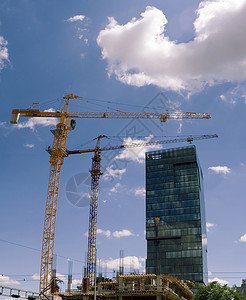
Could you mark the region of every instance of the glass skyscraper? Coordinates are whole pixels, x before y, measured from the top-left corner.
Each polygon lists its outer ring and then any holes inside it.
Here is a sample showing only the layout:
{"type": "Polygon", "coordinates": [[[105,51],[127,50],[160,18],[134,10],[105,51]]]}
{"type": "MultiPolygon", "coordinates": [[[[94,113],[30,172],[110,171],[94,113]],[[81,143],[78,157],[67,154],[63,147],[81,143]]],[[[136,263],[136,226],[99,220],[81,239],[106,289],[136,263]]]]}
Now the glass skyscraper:
{"type": "Polygon", "coordinates": [[[196,152],[195,145],[186,147],[155,151],[146,153],[146,229],[147,249],[146,272],[151,273],[176,276],[181,279],[207,283],[207,245],[206,230],[205,211],[203,187],[203,177],[196,152]]]}

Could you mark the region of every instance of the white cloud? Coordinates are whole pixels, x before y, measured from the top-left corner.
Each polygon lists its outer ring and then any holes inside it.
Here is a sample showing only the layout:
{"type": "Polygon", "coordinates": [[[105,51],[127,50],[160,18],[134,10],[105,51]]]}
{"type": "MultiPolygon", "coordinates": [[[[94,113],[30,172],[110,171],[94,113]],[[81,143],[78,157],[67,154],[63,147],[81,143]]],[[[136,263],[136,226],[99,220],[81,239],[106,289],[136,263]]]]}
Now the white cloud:
{"type": "Polygon", "coordinates": [[[34,280],[38,280],[39,282],[40,278],[40,274],[36,273],[32,275],[31,279],[34,280]]]}
{"type": "Polygon", "coordinates": [[[210,232],[210,228],[214,227],[215,225],[215,224],[207,222],[206,221],[206,226],[207,232],[210,232]]]}
{"type": "Polygon", "coordinates": [[[130,85],[141,86],[153,84],[166,89],[177,91],[185,90],[189,92],[198,91],[207,85],[211,86],[223,82],[245,81],[246,77],[246,39],[242,38],[246,35],[246,0],[212,0],[201,2],[196,12],[197,17],[194,23],[194,39],[185,43],[180,43],[170,40],[165,31],[168,22],[163,12],[152,6],[148,6],[139,19],[135,18],[121,26],[113,17],[109,18],[109,24],[98,35],[97,42],[101,49],[103,59],[107,59],[108,67],[108,76],[114,74],[118,80],[130,85]]]}
{"type": "Polygon", "coordinates": [[[34,146],[34,144],[25,144],[25,147],[29,148],[33,148],[34,146]]]}
{"type": "MultiPolygon", "coordinates": [[[[111,231],[109,230],[97,229],[97,235],[102,235],[109,239],[112,238],[116,238],[118,239],[123,237],[136,236],[129,230],[125,229],[117,231],[115,231],[111,233],[111,231]]],[[[88,237],[88,232],[87,232],[85,233],[83,234],[88,237]]]]}
{"type": "Polygon", "coordinates": [[[145,197],[146,193],[146,191],[145,187],[138,187],[140,188],[136,188],[134,191],[134,193],[136,196],[145,197]]]}
{"type": "MultiPolygon", "coordinates": [[[[161,148],[161,145],[151,145],[149,146],[142,146],[134,148],[125,148],[120,154],[115,157],[115,159],[123,160],[132,161],[139,163],[144,163],[145,159],[145,152],[153,150],[157,150],[161,148]]],[[[148,135],[150,136],[143,138],[145,139],[136,139],[129,137],[123,139],[123,144],[125,145],[146,143],[151,141],[153,137],[153,135],[148,135]]]]}
{"type": "Polygon", "coordinates": [[[241,236],[239,241],[242,242],[246,242],[246,234],[242,235],[244,236],[241,236]]]}
{"type": "Polygon", "coordinates": [[[112,231],[108,230],[97,229],[97,234],[100,234],[106,236],[108,238],[112,237],[111,236],[111,232],[112,231]]]}
{"type": "Polygon", "coordinates": [[[226,96],[222,94],[222,95],[219,96],[222,101],[226,101],[226,96]]]}
{"type": "Polygon", "coordinates": [[[85,18],[85,16],[83,15],[76,15],[72,17],[71,17],[65,21],[72,23],[73,22],[79,21],[83,21],[85,18]]]}
{"type": "Polygon", "coordinates": [[[103,179],[106,181],[110,180],[111,179],[121,179],[123,174],[126,172],[126,168],[120,169],[113,169],[113,166],[112,165],[108,167],[107,166],[106,170],[103,175],[103,179]]]}
{"type": "Polygon", "coordinates": [[[236,104],[238,102],[236,101],[232,98],[228,98],[227,96],[222,94],[222,95],[219,96],[222,101],[225,102],[232,104],[236,104]]]}
{"type": "Polygon", "coordinates": [[[82,198],[86,198],[90,199],[91,197],[89,193],[82,193],[84,192],[80,193],[81,197],[82,198]]]}
{"type": "Polygon", "coordinates": [[[217,277],[216,277],[212,279],[208,279],[209,284],[211,282],[213,282],[215,281],[222,285],[225,285],[229,283],[228,281],[221,279],[217,277]]]}
{"type": "Polygon", "coordinates": [[[56,273],[56,278],[63,281],[66,281],[67,279],[65,275],[58,273],[56,273]]]}
{"type": "MultiPolygon", "coordinates": [[[[54,127],[57,123],[59,121],[55,118],[53,118],[33,117],[34,118],[30,118],[25,122],[17,124],[17,128],[19,129],[28,128],[34,131],[36,126],[41,126],[45,127],[53,125],[54,127]]],[[[46,112],[50,112],[55,111],[51,108],[47,110],[44,111],[46,112]]]]}
{"type": "Polygon", "coordinates": [[[119,183],[116,184],[116,185],[109,190],[109,195],[111,195],[113,193],[117,193],[123,188],[121,184],[119,183]]]}
{"type": "Polygon", "coordinates": [[[6,122],[0,122],[0,127],[4,128],[8,127],[6,125],[6,122]]]}
{"type": "MultiPolygon", "coordinates": [[[[146,260],[140,257],[132,256],[127,256],[123,259],[124,261],[124,268],[131,268],[138,269],[143,268],[142,263],[143,262],[146,260]]],[[[120,258],[116,259],[111,259],[103,261],[103,264],[106,265],[107,265],[107,269],[118,269],[120,264],[120,258]]]]}
{"type": "Polygon", "coordinates": [[[146,191],[145,187],[141,187],[131,188],[132,189],[126,188],[128,187],[119,183],[116,183],[113,187],[109,189],[108,195],[111,196],[112,194],[121,193],[125,193],[123,194],[130,196],[128,197],[132,197],[132,195],[134,195],[138,197],[145,197],[146,193],[146,191]]]}
{"type": "Polygon", "coordinates": [[[216,166],[212,167],[209,167],[208,169],[216,173],[217,174],[228,174],[232,171],[231,170],[229,167],[225,166],[216,166]]]}
{"type": "Polygon", "coordinates": [[[82,284],[82,280],[80,279],[73,279],[72,282],[73,285],[78,286],[76,285],[81,285],[82,284]]]}
{"type": "Polygon", "coordinates": [[[130,230],[124,229],[120,231],[114,231],[112,234],[113,237],[118,238],[125,237],[134,236],[134,235],[130,230]]]}
{"type": "Polygon", "coordinates": [[[15,280],[10,279],[10,277],[8,276],[1,275],[0,278],[0,286],[1,284],[4,285],[20,285],[20,282],[19,282],[15,280]]]}
{"type": "Polygon", "coordinates": [[[9,62],[8,51],[7,45],[8,43],[1,35],[0,38],[0,69],[1,71],[4,67],[7,61],[8,62],[9,62]]]}
{"type": "Polygon", "coordinates": [[[237,84],[237,86],[231,89],[224,94],[220,95],[220,99],[224,102],[231,104],[236,104],[237,102],[241,102],[246,103],[246,90],[245,83],[241,83],[243,84],[237,84]]]}

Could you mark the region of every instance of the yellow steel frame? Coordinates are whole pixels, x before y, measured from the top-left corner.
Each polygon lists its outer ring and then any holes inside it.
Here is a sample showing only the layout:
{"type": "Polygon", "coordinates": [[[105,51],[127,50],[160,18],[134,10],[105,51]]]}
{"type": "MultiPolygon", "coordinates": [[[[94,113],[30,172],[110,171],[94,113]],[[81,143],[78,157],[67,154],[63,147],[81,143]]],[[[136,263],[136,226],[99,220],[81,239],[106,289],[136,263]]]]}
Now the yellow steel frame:
{"type": "Polygon", "coordinates": [[[66,117],[68,113],[69,101],[74,95],[68,95],[63,98],[67,99],[60,115],[60,123],[56,125],[56,129],[54,131],[54,139],[50,159],[50,171],[48,187],[46,203],[44,226],[43,232],[42,249],[41,259],[40,278],[40,284],[39,288],[40,294],[42,291],[46,291],[46,293],[50,293],[50,282],[52,278],[53,253],[54,249],[55,228],[56,222],[57,205],[58,199],[59,188],[61,169],[66,151],[66,145],[68,129],[66,125],[66,117]]]}

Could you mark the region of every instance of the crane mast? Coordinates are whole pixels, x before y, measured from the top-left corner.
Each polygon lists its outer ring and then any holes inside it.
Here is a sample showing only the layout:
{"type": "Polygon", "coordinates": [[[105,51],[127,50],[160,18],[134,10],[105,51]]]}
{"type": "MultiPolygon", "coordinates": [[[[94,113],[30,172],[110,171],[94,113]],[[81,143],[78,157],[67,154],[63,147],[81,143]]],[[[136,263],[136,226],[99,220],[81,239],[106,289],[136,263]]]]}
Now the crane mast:
{"type": "Polygon", "coordinates": [[[99,188],[99,179],[102,174],[100,166],[101,162],[100,139],[105,136],[100,135],[97,139],[97,143],[92,160],[92,167],[90,171],[91,175],[91,195],[90,204],[89,221],[88,242],[87,265],[87,276],[91,286],[94,281],[94,276],[96,276],[95,271],[96,249],[96,243],[97,221],[98,198],[99,188]]]}
{"type": "Polygon", "coordinates": [[[61,171],[61,167],[63,163],[64,158],[64,154],[66,150],[66,143],[67,139],[68,127],[66,124],[66,116],[68,112],[70,98],[74,98],[77,97],[72,95],[68,95],[64,97],[65,103],[61,111],[60,122],[56,125],[56,129],[51,131],[54,135],[54,139],[50,157],[50,169],[46,202],[44,225],[43,233],[42,248],[41,257],[40,280],[40,284],[39,288],[41,292],[49,286],[52,276],[53,255],[55,234],[56,217],[57,213],[57,207],[59,188],[60,179],[61,171]]]}

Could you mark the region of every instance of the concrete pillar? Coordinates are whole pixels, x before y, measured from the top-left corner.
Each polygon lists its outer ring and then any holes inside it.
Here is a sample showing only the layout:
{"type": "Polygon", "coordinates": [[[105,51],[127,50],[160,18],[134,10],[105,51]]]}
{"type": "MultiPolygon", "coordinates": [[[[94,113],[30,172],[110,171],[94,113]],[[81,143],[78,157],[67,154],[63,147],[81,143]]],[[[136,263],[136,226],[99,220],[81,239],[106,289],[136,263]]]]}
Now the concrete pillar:
{"type": "Polygon", "coordinates": [[[162,291],[162,280],[161,276],[157,276],[157,291],[162,291]]]}
{"type": "Polygon", "coordinates": [[[156,300],[162,300],[162,295],[157,295],[156,298],[156,300]]]}
{"type": "Polygon", "coordinates": [[[118,277],[120,278],[118,279],[119,285],[119,289],[120,291],[124,289],[123,282],[123,278],[118,277]]]}

